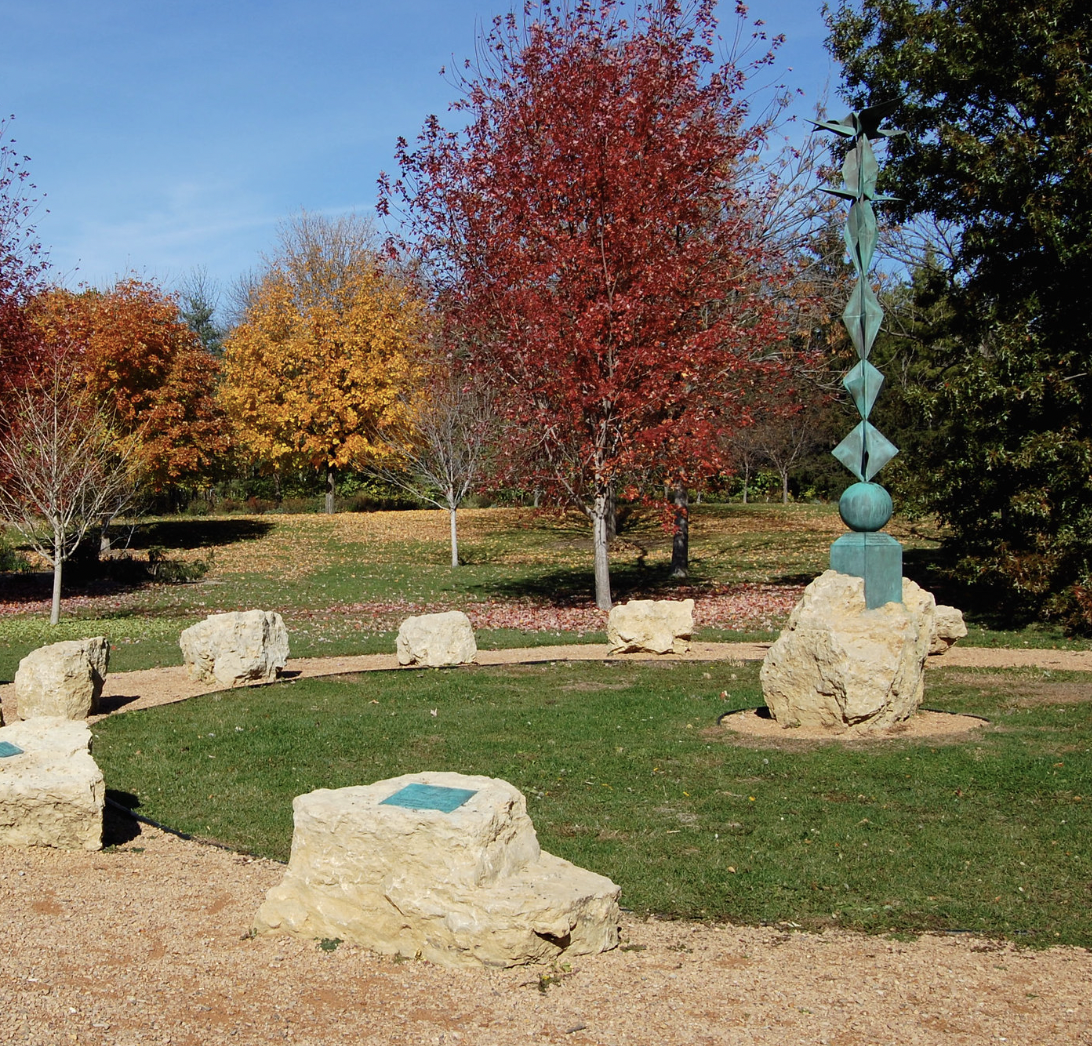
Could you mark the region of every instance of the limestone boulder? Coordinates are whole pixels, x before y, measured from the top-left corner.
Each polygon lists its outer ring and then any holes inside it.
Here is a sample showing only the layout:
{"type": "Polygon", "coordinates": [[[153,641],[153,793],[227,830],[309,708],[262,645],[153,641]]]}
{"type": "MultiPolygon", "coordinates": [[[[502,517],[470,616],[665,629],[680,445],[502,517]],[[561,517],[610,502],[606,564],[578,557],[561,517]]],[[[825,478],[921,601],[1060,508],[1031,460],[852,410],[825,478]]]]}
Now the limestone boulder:
{"type": "Polygon", "coordinates": [[[634,652],[662,654],[670,653],[681,654],[690,651],[690,640],[693,633],[693,619],[694,599],[679,601],[655,600],[635,600],[612,607],[608,617],[608,647],[611,654],[634,652]]]}
{"type": "Polygon", "coordinates": [[[36,649],[21,660],[14,677],[17,714],[23,720],[41,716],[84,720],[94,710],[101,695],[109,663],[109,641],[102,636],[86,639],[60,642],[36,649]]]}
{"type": "Polygon", "coordinates": [[[935,602],[933,596],[908,579],[903,578],[903,602],[866,610],[863,579],[828,570],[808,586],[777,641],[770,647],[760,671],[761,687],[771,714],[781,726],[824,727],[833,730],[887,728],[910,717],[918,709],[923,695],[925,662],[935,634],[935,602]]]}
{"type": "Polygon", "coordinates": [[[417,956],[443,965],[504,967],[602,951],[617,946],[619,888],[609,879],[541,851],[522,793],[504,780],[438,772],[406,775],[366,786],[316,791],[294,799],[294,831],[289,865],[283,882],[269,891],[256,917],[255,932],[341,939],[383,954],[417,956]]]}
{"type": "Polygon", "coordinates": [[[968,634],[966,625],[961,611],[954,607],[943,605],[937,605],[935,609],[935,619],[934,630],[929,651],[929,655],[940,655],[946,653],[957,640],[964,637],[968,634]]]}
{"type": "Polygon", "coordinates": [[[212,615],[182,632],[180,638],[183,660],[193,680],[214,681],[228,687],[275,680],[287,664],[289,653],[288,633],[279,613],[259,610],[212,615]]]}
{"type": "Polygon", "coordinates": [[[103,775],[90,754],[91,734],[86,722],[59,717],[36,717],[0,728],[0,845],[15,847],[49,846],[67,849],[101,850],[105,789],[103,775]]]}
{"type": "Polygon", "coordinates": [[[466,614],[458,611],[423,615],[405,619],[400,626],[396,642],[397,659],[400,666],[417,665],[429,667],[440,667],[471,663],[477,655],[477,649],[472,626],[466,614]]]}

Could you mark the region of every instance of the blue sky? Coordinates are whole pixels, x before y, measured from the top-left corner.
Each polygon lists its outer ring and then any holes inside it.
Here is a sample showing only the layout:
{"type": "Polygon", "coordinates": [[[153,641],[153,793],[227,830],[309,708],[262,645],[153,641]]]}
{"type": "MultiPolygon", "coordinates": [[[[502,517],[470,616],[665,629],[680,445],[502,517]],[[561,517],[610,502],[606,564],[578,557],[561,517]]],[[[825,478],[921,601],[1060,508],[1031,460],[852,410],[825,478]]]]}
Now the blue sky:
{"type": "MultiPolygon", "coordinates": [[[[199,265],[226,287],[275,242],[277,222],[304,208],[320,213],[371,212],[380,170],[392,171],[396,138],[414,138],[430,112],[444,117],[456,91],[438,72],[471,55],[481,26],[510,6],[508,0],[173,0],[0,0],[0,116],[16,115],[10,127],[45,200],[35,219],[59,282],[103,286],[131,272],[172,286],[199,265]]],[[[838,78],[825,52],[820,0],[758,0],[749,4],[749,19],[762,18],[769,35],[785,34],[777,76],[805,94],[801,106],[807,113],[828,84],[833,94],[838,78]]],[[[721,2],[726,31],[734,32],[734,3],[721,2]]]]}

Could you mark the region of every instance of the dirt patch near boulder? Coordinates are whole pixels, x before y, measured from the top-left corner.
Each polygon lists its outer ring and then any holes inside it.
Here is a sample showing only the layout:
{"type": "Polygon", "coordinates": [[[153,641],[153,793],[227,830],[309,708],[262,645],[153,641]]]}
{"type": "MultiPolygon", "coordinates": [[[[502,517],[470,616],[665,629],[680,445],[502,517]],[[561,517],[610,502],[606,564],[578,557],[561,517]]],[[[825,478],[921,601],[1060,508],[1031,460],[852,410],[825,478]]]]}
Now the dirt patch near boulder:
{"type": "MultiPolygon", "coordinates": [[[[1064,680],[1043,679],[1043,671],[1013,671],[1007,679],[1011,686],[1011,705],[1020,708],[1081,703],[1092,701],[1092,679],[1064,680]]],[[[986,677],[971,671],[951,671],[946,678],[946,682],[992,692],[996,692],[1000,688],[996,677],[986,677]]]]}

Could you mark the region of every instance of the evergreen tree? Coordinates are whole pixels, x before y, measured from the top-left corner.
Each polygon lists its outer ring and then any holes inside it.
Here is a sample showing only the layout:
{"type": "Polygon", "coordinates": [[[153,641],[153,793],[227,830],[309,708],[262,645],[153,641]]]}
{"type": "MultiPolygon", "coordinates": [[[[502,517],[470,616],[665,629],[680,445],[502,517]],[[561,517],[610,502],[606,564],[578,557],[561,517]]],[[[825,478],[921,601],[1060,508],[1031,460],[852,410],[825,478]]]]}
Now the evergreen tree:
{"type": "Polygon", "coordinates": [[[217,285],[209,276],[205,267],[196,267],[183,282],[179,292],[180,314],[186,324],[198,337],[206,351],[211,355],[218,357],[222,355],[225,330],[215,321],[220,295],[217,285]]]}

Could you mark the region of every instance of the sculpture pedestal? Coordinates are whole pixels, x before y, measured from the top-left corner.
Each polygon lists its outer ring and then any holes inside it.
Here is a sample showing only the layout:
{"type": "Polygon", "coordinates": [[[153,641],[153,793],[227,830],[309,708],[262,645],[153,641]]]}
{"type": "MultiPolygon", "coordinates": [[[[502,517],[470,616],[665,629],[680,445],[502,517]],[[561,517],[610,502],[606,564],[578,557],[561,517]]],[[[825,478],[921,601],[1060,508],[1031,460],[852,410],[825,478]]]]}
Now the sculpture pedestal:
{"type": "Polygon", "coordinates": [[[899,602],[903,599],[902,546],[896,539],[882,532],[846,533],[831,545],[830,560],[831,571],[864,579],[865,607],[870,610],[881,607],[890,602],[899,602]]]}

